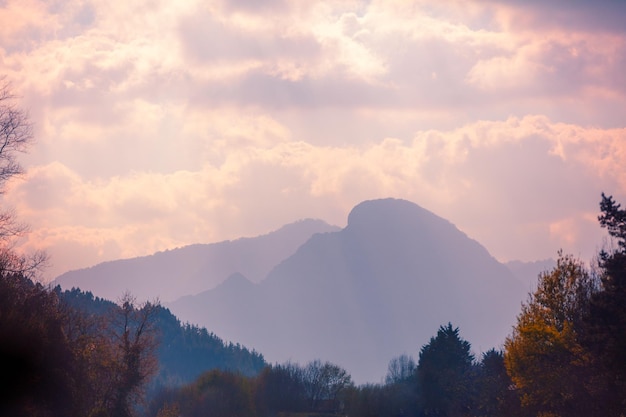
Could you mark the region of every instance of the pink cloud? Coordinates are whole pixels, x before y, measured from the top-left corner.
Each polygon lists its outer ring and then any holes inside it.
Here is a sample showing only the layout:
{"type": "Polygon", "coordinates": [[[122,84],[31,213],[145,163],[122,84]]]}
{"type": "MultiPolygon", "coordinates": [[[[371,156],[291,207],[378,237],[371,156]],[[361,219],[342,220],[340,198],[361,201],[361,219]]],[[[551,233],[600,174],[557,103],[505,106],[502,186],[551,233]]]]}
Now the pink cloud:
{"type": "MultiPolygon", "coordinates": [[[[204,242],[266,232],[287,222],[306,217],[321,217],[330,222],[341,225],[352,206],[363,200],[385,196],[401,197],[414,201],[448,218],[503,259],[542,257],[556,252],[561,244],[573,249],[589,238],[581,234],[569,235],[563,232],[569,226],[588,231],[588,214],[595,209],[602,187],[612,188],[618,195],[626,195],[626,178],[616,177],[607,178],[607,174],[625,163],[626,133],[623,129],[611,130],[584,129],[535,116],[498,122],[476,122],[455,130],[419,132],[411,141],[390,138],[365,146],[315,146],[298,141],[253,142],[228,148],[228,157],[218,166],[207,165],[197,171],[179,171],[169,174],[137,173],[95,181],[86,181],[59,163],[32,169],[26,181],[13,184],[9,194],[20,212],[38,231],[49,230],[48,236],[61,236],[60,231],[80,230],[80,241],[95,249],[102,244],[102,232],[110,234],[122,254],[143,254],[188,242],[204,242]],[[536,242],[521,251],[518,242],[523,237],[525,242],[536,242]],[[544,236],[554,236],[556,241],[546,240],[544,236]]],[[[71,239],[71,232],[61,240],[48,237],[41,241],[58,245],[71,239]]]]}

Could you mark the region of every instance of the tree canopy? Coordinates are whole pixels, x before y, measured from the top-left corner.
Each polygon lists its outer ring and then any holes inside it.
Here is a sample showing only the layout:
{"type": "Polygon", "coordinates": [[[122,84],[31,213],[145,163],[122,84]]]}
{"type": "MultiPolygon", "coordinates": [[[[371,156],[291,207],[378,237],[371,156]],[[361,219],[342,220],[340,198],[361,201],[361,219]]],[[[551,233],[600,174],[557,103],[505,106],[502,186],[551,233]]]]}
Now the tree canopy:
{"type": "Polygon", "coordinates": [[[590,399],[588,385],[591,373],[591,359],[581,344],[581,334],[584,330],[583,321],[592,295],[597,289],[596,282],[587,272],[583,264],[570,256],[561,254],[554,270],[540,274],[537,288],[524,305],[512,334],[505,342],[506,354],[505,358],[507,369],[521,395],[522,405],[538,413],[548,413],[565,416],[584,415],[588,408],[590,399]]]}
{"type": "Polygon", "coordinates": [[[451,322],[447,326],[440,327],[435,337],[431,338],[430,342],[421,348],[417,370],[417,378],[421,393],[421,402],[426,412],[433,415],[454,416],[466,415],[471,407],[471,389],[470,382],[472,373],[474,357],[471,352],[471,344],[459,337],[459,328],[453,328],[451,322]]]}
{"type": "Polygon", "coordinates": [[[614,244],[600,251],[597,267],[589,272],[582,262],[568,255],[559,254],[557,265],[553,270],[540,275],[537,289],[523,306],[513,332],[506,342],[506,367],[521,397],[522,405],[532,413],[559,416],[624,416],[626,410],[626,211],[608,195],[602,194],[599,219],[601,226],[607,229],[614,244]]]}

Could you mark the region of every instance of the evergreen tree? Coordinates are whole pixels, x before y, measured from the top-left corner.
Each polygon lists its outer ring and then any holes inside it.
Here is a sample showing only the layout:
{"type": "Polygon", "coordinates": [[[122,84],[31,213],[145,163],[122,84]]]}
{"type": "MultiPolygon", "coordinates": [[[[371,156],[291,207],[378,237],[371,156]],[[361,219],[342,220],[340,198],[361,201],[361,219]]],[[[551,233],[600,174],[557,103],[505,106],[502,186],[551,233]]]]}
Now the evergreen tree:
{"type": "Polygon", "coordinates": [[[503,352],[492,349],[483,354],[482,359],[477,369],[476,382],[477,393],[476,404],[476,416],[489,417],[505,416],[510,417],[516,416],[520,414],[520,408],[519,399],[515,391],[511,389],[513,383],[506,370],[503,352]]]}
{"type": "Polygon", "coordinates": [[[460,338],[458,328],[453,328],[450,323],[446,326],[440,327],[436,336],[432,338],[429,343],[421,348],[417,370],[418,385],[420,389],[420,402],[425,415],[454,417],[470,415],[472,408],[472,402],[473,396],[471,383],[474,358],[470,351],[471,347],[470,343],[460,338]]]}
{"type": "Polygon", "coordinates": [[[626,211],[609,196],[608,198],[603,192],[600,207],[602,213],[599,217],[601,226],[607,228],[609,234],[617,243],[617,248],[610,250],[601,250],[599,258],[601,289],[592,295],[590,309],[586,322],[587,328],[584,343],[600,364],[603,377],[597,393],[601,395],[600,402],[606,407],[603,411],[606,415],[615,416],[626,415],[626,211]]]}

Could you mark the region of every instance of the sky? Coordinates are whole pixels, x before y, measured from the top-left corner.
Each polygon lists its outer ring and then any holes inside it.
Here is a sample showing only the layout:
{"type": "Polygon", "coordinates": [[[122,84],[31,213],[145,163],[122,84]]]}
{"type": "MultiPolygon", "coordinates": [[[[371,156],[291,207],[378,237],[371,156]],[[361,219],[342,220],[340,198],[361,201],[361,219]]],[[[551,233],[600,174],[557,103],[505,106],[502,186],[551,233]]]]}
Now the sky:
{"type": "Polygon", "coordinates": [[[122,0],[0,0],[0,70],[34,125],[35,143],[20,159],[27,174],[10,182],[1,201],[32,229],[17,245],[19,251],[46,250],[52,259],[43,279],[108,260],[140,256],[193,243],[207,243],[263,234],[302,218],[317,218],[344,227],[351,208],[363,200],[391,197],[409,200],[447,219],[486,247],[499,261],[555,258],[559,249],[588,261],[602,245],[606,234],[597,223],[601,192],[626,202],[626,1],[456,1],[122,0]]]}

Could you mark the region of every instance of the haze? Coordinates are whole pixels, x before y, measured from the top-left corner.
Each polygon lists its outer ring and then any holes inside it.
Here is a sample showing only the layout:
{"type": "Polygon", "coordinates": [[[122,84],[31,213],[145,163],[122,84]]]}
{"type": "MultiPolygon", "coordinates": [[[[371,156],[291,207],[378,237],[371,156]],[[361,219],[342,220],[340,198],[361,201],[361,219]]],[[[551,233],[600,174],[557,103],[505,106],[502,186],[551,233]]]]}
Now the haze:
{"type": "Polygon", "coordinates": [[[517,259],[530,261],[554,257],[558,249],[589,260],[604,236],[596,221],[601,191],[626,201],[626,2],[569,2],[562,8],[556,2],[488,1],[234,1],[69,1],[6,0],[0,7],[0,68],[33,121],[37,142],[23,160],[28,175],[9,184],[4,200],[32,230],[19,250],[46,249],[53,259],[46,278],[111,259],[134,257],[180,246],[262,234],[299,219],[318,218],[343,228],[349,210],[363,200],[392,196],[413,201],[447,219],[482,244],[500,261],[517,259]]]}

